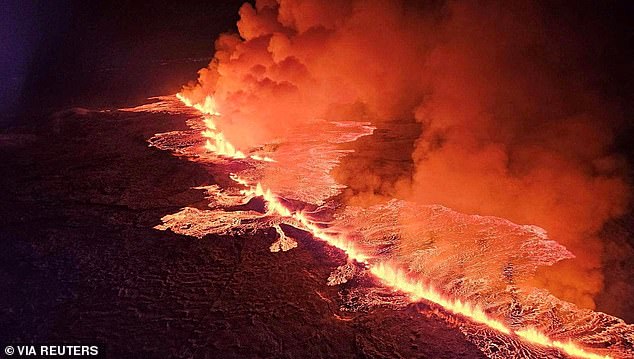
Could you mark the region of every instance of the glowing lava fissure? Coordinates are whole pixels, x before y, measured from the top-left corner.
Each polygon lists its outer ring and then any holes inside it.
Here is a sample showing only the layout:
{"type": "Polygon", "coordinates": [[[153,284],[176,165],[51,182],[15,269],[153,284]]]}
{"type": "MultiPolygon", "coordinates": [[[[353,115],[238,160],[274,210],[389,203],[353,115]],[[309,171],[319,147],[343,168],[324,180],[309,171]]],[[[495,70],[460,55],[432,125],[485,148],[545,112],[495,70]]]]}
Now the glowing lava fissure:
{"type": "MultiPolygon", "coordinates": [[[[246,197],[262,197],[266,203],[267,213],[290,219],[298,228],[310,233],[313,237],[345,252],[350,259],[364,264],[368,271],[384,285],[409,295],[412,301],[426,300],[440,306],[449,312],[462,316],[473,322],[478,323],[503,334],[515,336],[530,344],[557,349],[571,356],[594,359],[610,357],[588,351],[571,341],[564,342],[552,339],[538,329],[531,327],[515,330],[510,328],[502,322],[493,318],[479,306],[469,302],[447,296],[430,284],[411,278],[410,272],[388,262],[378,260],[365,252],[343,234],[325,230],[303,213],[288,208],[269,188],[265,188],[260,182],[254,184],[236,175],[232,175],[231,179],[236,183],[247,188],[240,192],[246,197]]],[[[243,159],[247,156],[226,140],[223,134],[217,127],[214,118],[221,115],[216,111],[214,100],[211,96],[207,96],[202,104],[192,102],[181,94],[176,94],[177,98],[187,106],[195,109],[203,113],[206,130],[201,133],[207,139],[205,149],[220,156],[236,159],[243,159]]],[[[285,250],[295,247],[296,243],[287,244],[287,248],[277,242],[270,247],[272,251],[285,250]]],[[[249,157],[257,161],[273,161],[269,158],[256,155],[249,157]]],[[[282,241],[285,235],[278,225],[274,226],[282,241]]]]}
{"type": "MultiPolygon", "coordinates": [[[[237,183],[248,187],[243,194],[261,197],[266,201],[268,212],[274,212],[283,217],[289,217],[301,224],[299,228],[308,232],[315,238],[323,241],[332,246],[344,251],[350,259],[365,264],[370,272],[385,285],[409,295],[413,301],[425,300],[439,305],[449,312],[460,315],[474,322],[485,325],[489,328],[507,335],[515,335],[532,344],[559,349],[569,355],[581,358],[596,359],[612,357],[593,353],[585,350],[571,341],[567,342],[553,340],[535,328],[529,328],[513,331],[500,321],[492,318],[478,306],[465,301],[449,298],[442,294],[431,285],[409,278],[407,271],[384,262],[373,262],[371,257],[365,254],[350,241],[340,234],[328,233],[313,222],[300,212],[295,212],[284,206],[280,200],[268,190],[264,190],[259,183],[255,186],[251,186],[243,180],[237,177],[233,177],[237,183]]],[[[282,237],[283,233],[278,232],[282,237]]]]}
{"type": "MultiPolygon", "coordinates": [[[[216,110],[215,100],[208,95],[202,103],[194,103],[179,93],[175,95],[180,101],[188,107],[194,108],[203,114],[203,121],[206,127],[206,129],[200,133],[206,140],[205,145],[205,149],[220,156],[236,159],[243,159],[247,157],[242,151],[237,150],[233,144],[226,140],[224,134],[218,130],[214,118],[221,116],[216,110]]],[[[261,156],[256,154],[249,157],[255,160],[271,162],[274,160],[266,156],[261,156]]]]}

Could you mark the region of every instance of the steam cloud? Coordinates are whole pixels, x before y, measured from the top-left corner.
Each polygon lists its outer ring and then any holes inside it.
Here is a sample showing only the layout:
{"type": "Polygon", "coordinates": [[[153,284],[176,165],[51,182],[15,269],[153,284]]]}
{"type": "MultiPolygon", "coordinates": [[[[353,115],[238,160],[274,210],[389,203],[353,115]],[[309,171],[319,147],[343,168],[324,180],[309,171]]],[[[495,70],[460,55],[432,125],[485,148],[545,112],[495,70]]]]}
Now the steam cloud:
{"type": "Polygon", "coordinates": [[[525,2],[432,2],[423,5],[394,1],[367,1],[267,0],[241,6],[238,34],[223,34],[216,42],[216,54],[208,68],[200,70],[198,82],[186,86],[183,93],[196,102],[212,94],[222,115],[220,125],[227,138],[240,149],[283,138],[290,127],[319,118],[370,120],[376,124],[416,120],[423,129],[413,148],[403,148],[414,169],[386,182],[370,168],[355,166],[356,195],[352,200],[359,204],[384,196],[395,196],[423,203],[438,203],[463,212],[504,217],[518,223],[536,224],[548,230],[550,237],[565,245],[578,257],[539,272],[536,281],[560,298],[594,309],[594,296],[601,291],[603,282],[602,264],[603,243],[597,235],[606,221],[622,214],[629,201],[629,189],[625,179],[624,160],[611,152],[614,134],[624,122],[618,107],[603,94],[601,73],[593,62],[604,46],[599,33],[593,39],[574,32],[578,19],[562,16],[561,9],[525,2]]]}

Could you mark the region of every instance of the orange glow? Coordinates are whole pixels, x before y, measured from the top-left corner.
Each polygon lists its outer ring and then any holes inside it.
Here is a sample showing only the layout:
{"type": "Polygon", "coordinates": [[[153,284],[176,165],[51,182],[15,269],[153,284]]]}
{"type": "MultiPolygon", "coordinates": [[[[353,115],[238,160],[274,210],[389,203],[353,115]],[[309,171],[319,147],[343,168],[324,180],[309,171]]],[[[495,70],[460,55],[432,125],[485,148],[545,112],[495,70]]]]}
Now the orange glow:
{"type": "MultiPolygon", "coordinates": [[[[264,198],[266,204],[267,214],[280,216],[291,219],[295,226],[312,234],[314,238],[321,240],[345,252],[349,258],[366,265],[370,273],[380,280],[384,285],[407,294],[411,297],[412,301],[425,300],[439,305],[450,312],[464,317],[476,323],[480,323],[494,330],[507,335],[514,335],[531,344],[558,349],[569,355],[581,358],[594,359],[607,359],[612,357],[588,352],[572,342],[563,342],[551,339],[546,335],[534,328],[527,328],[519,330],[513,330],[509,328],[501,321],[491,318],[481,307],[456,298],[449,298],[436,289],[430,284],[425,284],[410,277],[407,271],[389,263],[380,262],[370,263],[372,257],[364,253],[341,233],[328,233],[303,213],[288,209],[270,189],[264,189],[260,182],[254,185],[232,173],[229,177],[235,182],[245,187],[241,192],[244,196],[250,197],[255,196],[264,198]]],[[[223,133],[217,130],[212,116],[218,116],[213,99],[208,95],[202,105],[193,103],[178,93],[177,96],[186,106],[195,108],[209,117],[205,117],[206,130],[202,132],[203,137],[208,138],[209,150],[223,156],[241,159],[247,157],[239,151],[224,139],[223,133]]],[[[275,227],[282,241],[287,237],[279,227],[275,227]]],[[[261,157],[251,156],[251,158],[267,161],[273,161],[267,157],[261,157]]],[[[292,241],[289,248],[297,245],[292,241]]]]}

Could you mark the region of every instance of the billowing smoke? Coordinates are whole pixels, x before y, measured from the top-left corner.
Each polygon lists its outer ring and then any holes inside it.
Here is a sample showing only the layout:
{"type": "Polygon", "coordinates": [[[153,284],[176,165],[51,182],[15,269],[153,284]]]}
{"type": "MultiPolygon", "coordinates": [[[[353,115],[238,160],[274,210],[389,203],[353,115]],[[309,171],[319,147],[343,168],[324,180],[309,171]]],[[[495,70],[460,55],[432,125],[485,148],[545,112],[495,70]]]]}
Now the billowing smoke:
{"type": "Polygon", "coordinates": [[[221,125],[228,138],[240,147],[246,147],[283,136],[286,130],[293,125],[351,110],[360,118],[387,120],[412,116],[413,110],[421,101],[422,73],[424,58],[430,47],[427,39],[420,34],[433,31],[432,24],[427,25],[427,30],[421,27],[425,22],[420,15],[391,2],[353,2],[345,1],[282,1],[279,5],[273,1],[258,1],[255,9],[246,3],[240,10],[241,19],[238,23],[239,34],[222,35],[216,42],[216,55],[208,69],[201,70],[198,84],[184,91],[192,100],[201,100],[208,94],[214,94],[219,112],[226,118],[221,125]]]}
{"type": "Polygon", "coordinates": [[[411,196],[425,202],[440,203],[467,212],[502,216],[518,223],[534,223],[546,228],[552,238],[567,246],[578,258],[545,271],[538,280],[560,298],[573,301],[586,307],[594,307],[593,297],[602,287],[601,257],[602,243],[596,236],[606,220],[620,214],[626,204],[627,188],[622,178],[623,161],[609,153],[614,131],[619,124],[619,116],[615,107],[600,96],[592,86],[595,75],[578,56],[593,56],[568,46],[578,43],[573,34],[551,26],[531,8],[520,6],[502,11],[495,6],[485,7],[452,6],[452,18],[446,33],[446,42],[438,46],[428,59],[428,82],[432,90],[428,98],[417,108],[415,116],[423,125],[423,133],[414,152],[415,170],[411,196]]]}
{"type": "Polygon", "coordinates": [[[378,198],[395,196],[418,202],[442,204],[459,211],[504,217],[518,223],[536,224],[546,229],[552,238],[567,246],[578,257],[541,272],[535,280],[559,297],[593,309],[593,297],[601,290],[603,281],[602,264],[603,243],[597,235],[606,221],[622,214],[628,202],[629,190],[624,177],[624,161],[612,153],[614,134],[624,122],[617,104],[609,102],[602,86],[603,73],[597,70],[597,60],[604,46],[599,32],[594,39],[574,32],[581,21],[556,8],[525,2],[431,2],[426,4],[392,1],[365,1],[269,0],[244,5],[240,10],[239,33],[222,35],[216,42],[216,54],[209,67],[200,71],[199,81],[184,88],[185,95],[197,102],[212,94],[222,116],[219,124],[228,139],[241,149],[281,139],[296,125],[322,118],[368,120],[377,124],[418,122],[422,130],[414,146],[403,146],[401,154],[408,158],[409,171],[389,170],[397,176],[384,176],[386,167],[373,169],[371,160],[342,168],[339,177],[351,179],[355,204],[371,203],[378,198]]]}

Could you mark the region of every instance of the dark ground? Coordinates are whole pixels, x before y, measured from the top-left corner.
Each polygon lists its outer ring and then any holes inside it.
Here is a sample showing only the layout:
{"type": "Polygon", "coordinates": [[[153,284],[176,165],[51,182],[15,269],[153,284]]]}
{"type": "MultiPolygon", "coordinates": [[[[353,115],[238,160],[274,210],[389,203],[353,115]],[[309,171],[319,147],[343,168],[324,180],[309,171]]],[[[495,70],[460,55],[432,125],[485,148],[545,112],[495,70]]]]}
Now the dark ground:
{"type": "Polygon", "coordinates": [[[0,297],[0,344],[32,342],[65,343],[105,343],[109,358],[135,357],[152,358],[177,357],[392,357],[463,358],[482,357],[481,353],[457,330],[441,320],[420,315],[414,305],[403,310],[377,309],[367,313],[341,313],[338,288],[325,286],[329,273],[344,261],[341,254],[305,237],[296,250],[276,254],[268,252],[273,233],[260,233],[246,238],[208,237],[198,240],[152,229],[163,216],[202,199],[202,195],[189,187],[209,183],[212,177],[202,166],[147,146],[146,139],[155,133],[184,127],[181,120],[173,116],[111,113],[76,114],[70,111],[35,127],[27,127],[0,135],[0,189],[0,281],[5,285],[0,297]]]}

